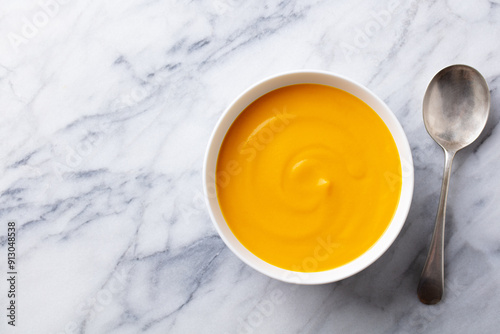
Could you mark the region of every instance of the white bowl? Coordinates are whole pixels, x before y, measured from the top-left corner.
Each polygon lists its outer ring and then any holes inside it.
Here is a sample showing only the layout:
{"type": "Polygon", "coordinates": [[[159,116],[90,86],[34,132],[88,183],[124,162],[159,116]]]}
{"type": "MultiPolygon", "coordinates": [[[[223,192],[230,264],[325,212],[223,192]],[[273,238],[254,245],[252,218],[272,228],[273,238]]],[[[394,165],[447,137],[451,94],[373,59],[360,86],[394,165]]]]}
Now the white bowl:
{"type": "Polygon", "coordinates": [[[204,161],[203,176],[204,192],[210,215],[215,227],[225,244],[244,262],[256,270],[268,276],[282,281],[301,284],[320,284],[334,282],[351,276],[366,268],[380,257],[392,244],[402,229],[408,213],[412,199],[414,182],[413,163],[410,147],[403,129],[395,116],[384,102],[366,88],[344,77],[327,72],[317,71],[294,71],[270,77],[252,86],[234,100],[221,116],[210,138],[204,161]],[[215,179],[216,165],[220,148],[226,133],[239,114],[250,104],[262,95],[281,87],[300,83],[310,83],[328,85],[348,92],[365,102],[380,116],[390,131],[396,143],[402,165],[402,184],[400,201],[392,220],[384,233],[373,246],[360,256],[347,264],[330,270],[319,272],[295,272],[274,266],[257,257],[242,245],[229,228],[223,216],[217,199],[215,179]]]}

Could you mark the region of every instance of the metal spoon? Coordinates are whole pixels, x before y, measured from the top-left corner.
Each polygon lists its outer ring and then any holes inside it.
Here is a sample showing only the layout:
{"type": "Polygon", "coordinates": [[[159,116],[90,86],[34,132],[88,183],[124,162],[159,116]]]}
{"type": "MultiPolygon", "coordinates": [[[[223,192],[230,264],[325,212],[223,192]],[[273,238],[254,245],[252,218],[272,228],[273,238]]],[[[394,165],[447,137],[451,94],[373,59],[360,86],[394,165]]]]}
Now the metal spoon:
{"type": "Polygon", "coordinates": [[[486,81],[478,71],[471,67],[464,65],[454,65],[445,68],[438,72],[429,84],[423,100],[423,116],[426,129],[429,134],[443,149],[445,153],[445,164],[439,204],[434,231],[429,252],[418,286],[418,297],[423,304],[437,304],[442,298],[444,287],[444,237],[445,217],[448,187],[453,159],[456,152],[472,143],[481,133],[486,123],[490,107],[490,95],[486,81]]]}

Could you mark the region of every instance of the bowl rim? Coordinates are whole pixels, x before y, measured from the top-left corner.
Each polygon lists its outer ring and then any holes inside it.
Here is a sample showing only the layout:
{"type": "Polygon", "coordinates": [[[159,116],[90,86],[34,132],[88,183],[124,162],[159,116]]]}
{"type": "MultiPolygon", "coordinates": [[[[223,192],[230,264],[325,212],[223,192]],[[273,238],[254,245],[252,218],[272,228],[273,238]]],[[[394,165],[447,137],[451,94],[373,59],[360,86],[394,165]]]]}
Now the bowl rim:
{"type": "Polygon", "coordinates": [[[203,165],[203,188],[204,196],[211,220],[219,235],[229,249],[246,264],[266,276],[286,282],[307,285],[331,283],[354,275],[368,267],[384,254],[394,242],[404,226],[412,201],[414,185],[414,169],[411,149],[404,130],[396,117],[385,102],[364,86],[344,76],[330,72],[317,70],[298,70],[279,73],[268,77],[250,86],[231,102],[219,118],[210,136],[205,153],[203,165]],[[388,128],[396,144],[402,166],[402,184],[400,198],[394,215],[387,228],[379,239],[364,253],[357,258],[346,264],[326,271],[316,272],[297,272],[277,267],[262,260],[246,249],[232,233],[222,215],[218,202],[215,185],[215,169],[221,144],[229,128],[241,112],[251,103],[264,94],[278,88],[299,83],[315,83],[324,84],[344,90],[360,99],[371,107],[382,119],[388,128]]]}

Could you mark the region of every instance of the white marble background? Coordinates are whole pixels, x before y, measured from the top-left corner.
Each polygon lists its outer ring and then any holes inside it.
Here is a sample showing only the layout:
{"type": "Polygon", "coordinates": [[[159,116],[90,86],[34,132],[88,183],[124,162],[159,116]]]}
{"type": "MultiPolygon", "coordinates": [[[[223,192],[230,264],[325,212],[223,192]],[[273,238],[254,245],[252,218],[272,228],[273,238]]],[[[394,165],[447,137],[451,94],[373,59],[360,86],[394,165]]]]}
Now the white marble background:
{"type": "Polygon", "coordinates": [[[412,333],[498,333],[500,301],[500,211],[499,207],[500,131],[497,126],[500,118],[500,2],[483,0],[415,1],[301,1],[287,0],[243,1],[239,0],[145,1],[22,0],[0,2],[0,301],[2,333],[412,333]],[[263,276],[242,263],[228,250],[215,232],[201,199],[201,164],[209,135],[225,107],[244,89],[267,76],[294,69],[321,69],[345,75],[369,87],[392,108],[407,133],[414,154],[416,187],[411,211],[400,237],[381,259],[360,274],[340,282],[319,286],[292,286],[263,276]],[[446,253],[446,295],[443,303],[431,307],[420,304],[416,296],[416,285],[427,251],[437,206],[444,155],[423,129],[421,102],[428,82],[439,69],[454,63],[467,63],[482,72],[491,87],[492,101],[491,118],[479,141],[456,157],[449,198],[446,253]],[[17,327],[6,326],[7,221],[17,222],[18,272],[17,327]]]}

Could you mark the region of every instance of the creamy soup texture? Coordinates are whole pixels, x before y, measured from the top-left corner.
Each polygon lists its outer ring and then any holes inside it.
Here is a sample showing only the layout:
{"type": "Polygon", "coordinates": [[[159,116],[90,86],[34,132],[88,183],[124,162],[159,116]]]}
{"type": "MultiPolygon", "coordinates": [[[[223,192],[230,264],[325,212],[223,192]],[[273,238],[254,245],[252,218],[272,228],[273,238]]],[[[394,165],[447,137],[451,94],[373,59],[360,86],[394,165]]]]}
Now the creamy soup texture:
{"type": "Polygon", "coordinates": [[[357,258],[369,249],[382,235],[390,223],[398,204],[401,191],[401,164],[396,144],[386,125],[373,109],[356,97],[342,90],[319,84],[298,84],[280,88],[265,94],[249,105],[231,125],[220,148],[216,171],[218,201],[225,220],[237,239],[252,253],[263,260],[278,267],[299,272],[317,272],[339,267],[357,258]]]}

